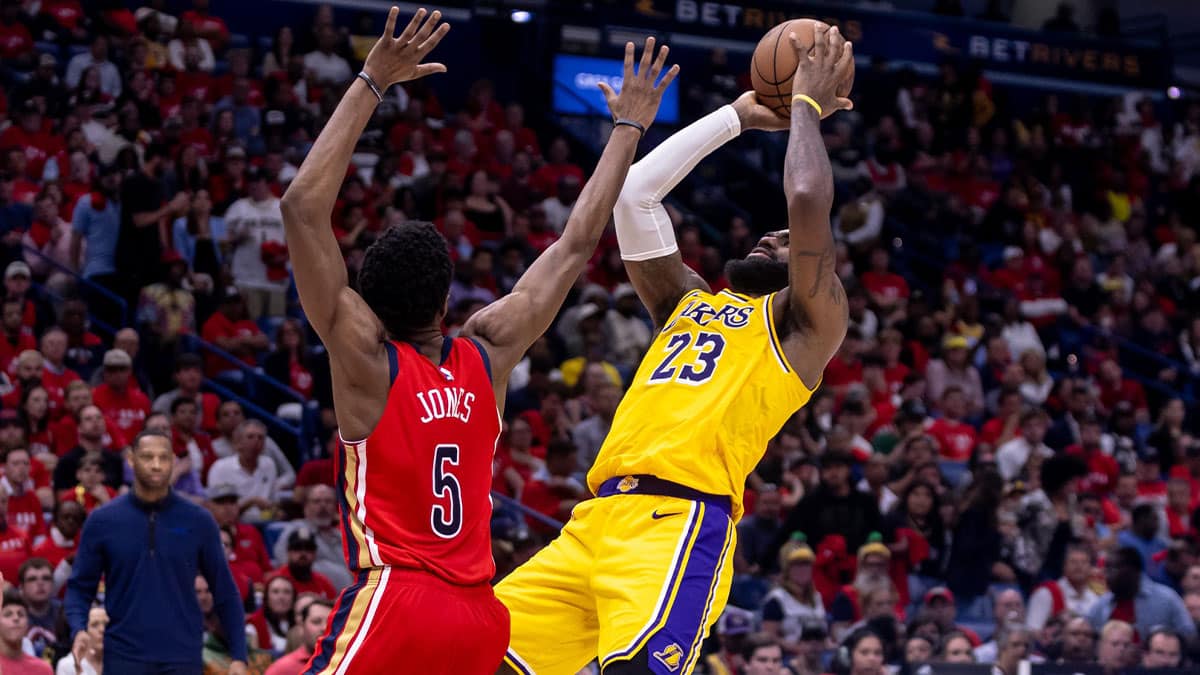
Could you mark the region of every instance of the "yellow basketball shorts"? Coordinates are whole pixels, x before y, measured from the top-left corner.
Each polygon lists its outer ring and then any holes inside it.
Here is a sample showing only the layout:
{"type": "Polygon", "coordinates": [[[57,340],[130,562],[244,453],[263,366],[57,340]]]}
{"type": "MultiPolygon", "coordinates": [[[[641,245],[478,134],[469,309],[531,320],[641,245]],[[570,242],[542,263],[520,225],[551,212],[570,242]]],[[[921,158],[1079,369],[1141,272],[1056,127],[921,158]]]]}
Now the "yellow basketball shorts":
{"type": "Polygon", "coordinates": [[[627,660],[641,672],[670,675],[692,672],[700,656],[702,641],[724,608],[730,588],[736,531],[729,514],[729,498],[703,494],[650,476],[627,476],[606,481],[599,497],[577,505],[559,537],[496,586],[496,595],[511,613],[511,639],[504,663],[526,675],[574,675],[593,659],[599,659],[601,667],[627,660]]]}

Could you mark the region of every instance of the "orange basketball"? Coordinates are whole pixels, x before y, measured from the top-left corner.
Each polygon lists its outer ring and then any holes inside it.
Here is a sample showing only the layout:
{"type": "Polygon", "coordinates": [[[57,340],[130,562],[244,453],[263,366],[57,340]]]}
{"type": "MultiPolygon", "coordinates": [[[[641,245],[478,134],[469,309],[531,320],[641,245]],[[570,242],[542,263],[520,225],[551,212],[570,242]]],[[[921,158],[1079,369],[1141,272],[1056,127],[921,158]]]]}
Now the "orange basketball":
{"type": "Polygon", "coordinates": [[[814,28],[827,24],[813,19],[794,19],[775,26],[760,40],[752,56],[751,71],[752,85],[760,103],[767,106],[783,117],[790,117],[793,78],[797,65],[796,55],[788,37],[789,33],[795,32],[804,48],[811,48],[814,40],[814,28]]]}

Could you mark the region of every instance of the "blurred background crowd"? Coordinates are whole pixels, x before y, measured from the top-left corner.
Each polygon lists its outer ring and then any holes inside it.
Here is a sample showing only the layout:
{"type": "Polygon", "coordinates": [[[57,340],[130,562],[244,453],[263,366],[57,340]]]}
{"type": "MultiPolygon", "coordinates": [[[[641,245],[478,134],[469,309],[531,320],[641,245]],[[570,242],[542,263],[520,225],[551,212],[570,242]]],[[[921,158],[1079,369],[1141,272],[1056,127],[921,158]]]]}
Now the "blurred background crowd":
{"type": "MultiPolygon", "coordinates": [[[[718,622],[701,668],[710,673],[918,672],[929,661],[990,663],[1009,675],[1019,662],[1168,667],[1200,664],[1200,417],[1200,100],[1022,90],[993,83],[975,63],[951,59],[924,71],[864,58],[857,74],[855,111],[828,121],[825,135],[839,195],[832,218],[853,326],[812,401],[784,426],[749,479],[729,608],[718,622]]],[[[0,0],[0,450],[0,571],[11,586],[0,621],[0,666],[18,673],[32,659],[57,664],[71,648],[61,600],[87,514],[129,489],[128,443],[145,428],[169,433],[177,455],[175,491],[212,511],[247,614],[253,669],[297,673],[339,590],[353,581],[343,559],[332,445],[336,440],[327,359],[305,321],[292,289],[278,199],[377,35],[382,16],[315,6],[304,23],[276,24],[265,14],[253,39],[231,30],[206,2],[0,0]]],[[[390,90],[343,183],[332,223],[352,276],[377,233],[408,218],[433,221],[447,238],[456,267],[446,328],[451,335],[477,310],[510,290],[528,263],[558,236],[597,155],[578,121],[555,118],[538,97],[458,73],[390,90]]],[[[609,235],[554,325],[513,372],[495,463],[494,555],[502,577],[548,541],[576,503],[589,497],[583,479],[653,333],[609,235]]],[[[784,139],[760,134],[734,142],[673,194],[669,206],[685,261],[719,290],[724,260],[748,254],[759,234],[780,226],[755,201],[778,201],[784,139]],[[725,181],[720,172],[749,166],[759,181],[725,181]]],[[[679,79],[683,123],[749,89],[749,74],[725,51],[708,49],[679,79]]],[[[206,621],[204,667],[222,673],[232,657],[203,576],[195,588],[206,621]]],[[[1045,30],[1079,31],[1066,4],[1045,30]]],[[[962,14],[960,3],[936,2],[939,14],[962,14]]],[[[88,628],[102,635],[105,616],[96,609],[88,628]]],[[[58,672],[77,672],[68,655],[58,672]]]]}

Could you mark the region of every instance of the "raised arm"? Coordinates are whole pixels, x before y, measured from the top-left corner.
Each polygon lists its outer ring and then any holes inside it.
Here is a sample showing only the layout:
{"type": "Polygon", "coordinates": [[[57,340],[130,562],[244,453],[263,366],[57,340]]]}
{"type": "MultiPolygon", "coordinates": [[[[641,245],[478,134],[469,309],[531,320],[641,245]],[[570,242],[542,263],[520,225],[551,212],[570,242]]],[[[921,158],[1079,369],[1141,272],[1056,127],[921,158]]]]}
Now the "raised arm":
{"type": "Polygon", "coordinates": [[[683,263],[675,238],[674,227],[661,201],[700,161],[745,130],[752,128],[779,130],[787,128],[787,121],[757,103],[753,92],[747,92],[730,105],[724,106],[672,135],[630,168],[613,213],[616,232],[624,264],[633,285],[657,325],[663,325],[682,295],[695,288],[707,289],[707,285],[701,277],[683,263]]]}
{"type": "Polygon", "coordinates": [[[637,74],[633,68],[635,49],[632,43],[626,44],[624,82],[619,96],[605,84],[600,84],[616,123],[593,175],[583,189],[565,226],[562,237],[547,249],[522,276],[510,294],[475,314],[464,327],[463,334],[478,338],[488,352],[492,364],[497,394],[503,393],[508,373],[537,338],[545,332],[558,312],[569,290],[584,270],[604,231],[631,163],[642,132],[634,124],[646,129],[654,121],[663,92],[678,73],[678,66],[671,67],[656,86],[669,50],[664,45],[651,64],[655,39],[648,37],[637,74]]]}
{"type": "MultiPolygon", "coordinates": [[[[370,372],[375,357],[383,355],[380,324],[363,299],[349,287],[346,267],[331,226],[331,214],[356,143],[380,100],[362,78],[355,79],[321,132],[283,198],[281,206],[287,243],[300,299],[310,323],[326,345],[334,361],[351,374],[370,372]]],[[[363,70],[380,88],[445,70],[441,63],[419,63],[449,30],[449,24],[438,25],[441,13],[436,11],[426,20],[426,9],[419,9],[398,39],[394,35],[398,9],[394,7],[389,12],[384,33],[368,55],[363,70]]]]}
{"type": "Polygon", "coordinates": [[[832,169],[820,132],[820,118],[852,106],[847,96],[853,73],[852,45],[843,39],[836,27],[823,26],[815,29],[813,50],[803,50],[794,34],[789,36],[797,55],[799,64],[793,82],[791,125],[784,170],[784,189],[788,204],[789,288],[782,301],[775,304],[775,321],[780,328],[785,354],[805,385],[811,387],[817,384],[827,363],[841,344],[848,326],[848,307],[843,286],[836,273],[836,253],[830,222],[833,193],[832,169]]]}

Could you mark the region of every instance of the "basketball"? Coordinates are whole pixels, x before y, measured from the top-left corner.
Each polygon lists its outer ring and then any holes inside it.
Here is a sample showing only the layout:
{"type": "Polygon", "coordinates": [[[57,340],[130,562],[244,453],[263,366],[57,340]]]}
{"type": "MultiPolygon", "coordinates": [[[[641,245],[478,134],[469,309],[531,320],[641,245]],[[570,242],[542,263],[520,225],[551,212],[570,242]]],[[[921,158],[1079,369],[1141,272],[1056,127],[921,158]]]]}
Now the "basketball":
{"type": "Polygon", "coordinates": [[[803,46],[810,49],[814,40],[814,28],[825,23],[812,19],[796,19],[779,24],[766,33],[757,45],[753,54],[750,71],[753,88],[760,103],[770,108],[783,117],[790,117],[793,76],[797,66],[796,54],[787,36],[794,31],[803,46]]]}

